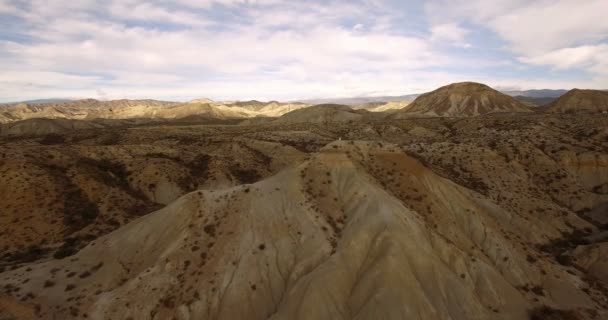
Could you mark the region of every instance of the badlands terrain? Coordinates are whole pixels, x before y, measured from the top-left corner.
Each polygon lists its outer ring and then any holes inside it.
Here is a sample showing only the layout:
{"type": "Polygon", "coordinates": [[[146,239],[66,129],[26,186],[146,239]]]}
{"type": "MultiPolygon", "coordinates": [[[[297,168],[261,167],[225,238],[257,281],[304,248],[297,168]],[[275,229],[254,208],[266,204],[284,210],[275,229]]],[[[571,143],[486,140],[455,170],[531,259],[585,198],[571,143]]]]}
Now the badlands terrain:
{"type": "Polygon", "coordinates": [[[480,84],[459,82],[408,101],[366,102],[357,107],[335,104],[194,101],[186,103],[139,100],[103,101],[87,100],[45,104],[11,104],[0,108],[0,319],[542,319],[608,319],[608,130],[607,99],[602,91],[573,90],[544,106],[525,103],[480,84]]]}

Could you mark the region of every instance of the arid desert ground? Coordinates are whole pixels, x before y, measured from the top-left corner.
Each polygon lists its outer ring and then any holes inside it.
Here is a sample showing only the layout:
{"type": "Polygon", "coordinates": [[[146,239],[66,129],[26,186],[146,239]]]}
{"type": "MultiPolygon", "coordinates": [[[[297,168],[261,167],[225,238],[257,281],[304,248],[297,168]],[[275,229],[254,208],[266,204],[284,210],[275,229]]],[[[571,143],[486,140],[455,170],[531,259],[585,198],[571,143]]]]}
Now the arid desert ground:
{"type": "Polygon", "coordinates": [[[425,94],[412,101],[370,103],[361,106],[288,102],[216,102],[204,99],[183,103],[142,100],[101,101],[93,100],[40,104],[15,104],[0,107],[0,319],[488,319],[608,319],[608,94],[602,91],[573,90],[543,106],[535,106],[476,83],[456,83],[425,94]]]}

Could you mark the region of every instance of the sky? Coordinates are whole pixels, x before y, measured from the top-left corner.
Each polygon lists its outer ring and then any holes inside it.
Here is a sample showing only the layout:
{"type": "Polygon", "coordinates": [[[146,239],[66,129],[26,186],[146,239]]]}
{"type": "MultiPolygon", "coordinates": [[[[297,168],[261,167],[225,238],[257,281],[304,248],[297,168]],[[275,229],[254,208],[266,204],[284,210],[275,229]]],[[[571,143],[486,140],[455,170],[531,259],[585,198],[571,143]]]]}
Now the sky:
{"type": "Polygon", "coordinates": [[[104,0],[0,0],[0,102],[47,98],[137,99],[186,100],[205,97],[217,100],[291,100],[318,98],[399,95],[425,92],[453,82],[468,81],[482,82],[501,90],[535,89],[608,88],[608,0],[440,0],[418,1],[376,0],[294,1],[272,0],[104,0]]]}

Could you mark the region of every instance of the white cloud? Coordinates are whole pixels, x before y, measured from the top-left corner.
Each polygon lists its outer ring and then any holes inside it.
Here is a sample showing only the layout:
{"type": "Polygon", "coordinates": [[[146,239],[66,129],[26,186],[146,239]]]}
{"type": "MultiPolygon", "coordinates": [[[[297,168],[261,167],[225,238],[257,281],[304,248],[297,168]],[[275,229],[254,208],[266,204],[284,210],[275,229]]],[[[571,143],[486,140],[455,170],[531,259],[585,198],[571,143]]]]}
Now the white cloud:
{"type": "Polygon", "coordinates": [[[21,10],[14,5],[11,1],[7,1],[3,0],[4,1],[0,1],[0,14],[4,14],[19,15],[23,14],[22,10],[21,10]]]}
{"type": "Polygon", "coordinates": [[[608,0],[598,0],[575,1],[569,0],[498,0],[494,1],[476,0],[459,0],[455,1],[435,0],[426,5],[426,10],[432,19],[451,22],[468,21],[495,32],[506,43],[507,49],[516,54],[519,61],[535,65],[546,65],[558,69],[582,68],[594,74],[601,74],[607,76],[604,60],[605,42],[608,38],[608,20],[605,15],[608,10],[608,0]]]}
{"type": "Polygon", "coordinates": [[[163,2],[173,2],[190,7],[195,8],[209,8],[215,5],[229,6],[244,5],[269,5],[283,3],[289,1],[279,0],[177,0],[173,1],[163,0],[163,2]]]}
{"type": "MultiPolygon", "coordinates": [[[[47,40],[39,43],[6,43],[1,47],[24,65],[35,68],[78,72],[85,69],[91,72],[116,72],[124,70],[143,72],[199,72],[201,76],[216,74],[237,75],[273,72],[282,76],[291,77],[286,72],[299,68],[299,77],[304,69],[309,77],[323,76],[332,72],[383,71],[389,68],[401,71],[436,65],[442,62],[443,58],[432,50],[425,40],[375,31],[356,30],[333,23],[318,24],[298,24],[296,28],[269,31],[267,25],[250,25],[234,26],[228,29],[209,31],[202,29],[172,30],[147,29],[140,27],[127,27],[119,23],[91,21],[78,19],[56,19],[30,30],[29,34],[47,40]]],[[[327,16],[333,16],[334,9],[326,11],[327,16]]]]}
{"type": "Polygon", "coordinates": [[[548,65],[556,68],[557,69],[568,69],[576,67],[594,67],[607,59],[608,55],[608,45],[587,45],[576,47],[559,49],[535,56],[531,57],[523,57],[519,59],[526,63],[540,65],[548,65]]]}
{"type": "Polygon", "coordinates": [[[20,71],[3,71],[0,75],[0,83],[9,84],[7,83],[30,85],[34,85],[33,79],[36,79],[35,84],[37,86],[53,86],[59,83],[69,87],[86,86],[93,84],[101,79],[95,76],[81,76],[55,72],[20,71]]]}
{"type": "Polygon", "coordinates": [[[608,21],[605,17],[608,10],[608,1],[600,0],[575,1],[569,0],[534,0],[530,1],[514,0],[498,0],[494,1],[474,0],[462,0],[450,1],[438,0],[430,2],[427,6],[427,13],[436,19],[445,20],[450,19],[454,20],[463,19],[488,28],[495,32],[503,39],[509,43],[511,49],[519,53],[537,53],[584,43],[599,41],[608,37],[608,21]]]}
{"type": "Polygon", "coordinates": [[[470,31],[462,27],[455,23],[448,23],[446,24],[442,24],[436,25],[431,27],[431,41],[438,42],[443,42],[467,48],[472,46],[466,42],[466,37],[470,31]]]}
{"type": "Polygon", "coordinates": [[[114,1],[110,6],[109,10],[112,16],[132,20],[153,21],[157,23],[162,22],[193,26],[203,26],[209,23],[205,19],[193,14],[179,10],[174,10],[170,11],[163,7],[151,3],[145,2],[141,3],[137,2],[133,3],[127,3],[120,1],[114,1]]]}
{"type": "MultiPolygon", "coordinates": [[[[25,43],[1,41],[0,78],[6,85],[0,91],[1,98],[8,101],[17,92],[25,98],[44,96],[95,96],[100,89],[110,97],[171,97],[208,95],[215,98],[248,97],[284,98],[339,94],[356,94],[353,90],[364,91],[394,90],[402,88],[401,74],[413,73],[416,69],[443,64],[446,60],[423,39],[394,34],[367,26],[366,9],[346,2],[328,5],[292,3],[265,11],[256,7],[246,10],[244,16],[250,20],[220,28],[194,28],[162,29],[158,27],[129,26],[121,21],[139,19],[149,21],[153,17],[177,23],[194,24],[190,16],[182,16],[183,12],[150,5],[144,7],[138,0],[119,5],[115,3],[99,8],[94,2],[74,9],[75,15],[55,15],[53,7],[45,7],[43,12],[32,11],[27,18],[47,16],[24,31],[27,35],[43,40],[25,43]],[[355,28],[341,23],[344,18],[357,19],[366,24],[366,28],[355,28]],[[93,18],[90,14],[91,9],[109,13],[109,18],[93,18]],[[80,74],[84,72],[100,76],[92,77],[67,76],[64,80],[57,77],[62,74],[80,74]],[[20,77],[14,76],[23,71],[20,77]]],[[[223,4],[232,5],[245,3],[237,1],[223,4]]]]}
{"type": "Polygon", "coordinates": [[[529,5],[497,17],[489,25],[508,41],[514,45],[514,50],[521,53],[538,53],[573,45],[598,41],[608,36],[608,19],[605,18],[608,11],[608,1],[602,0],[576,1],[563,0],[559,1],[552,1],[534,2],[529,5]]]}
{"type": "Polygon", "coordinates": [[[608,72],[605,46],[593,42],[605,35],[604,22],[584,21],[577,12],[563,24],[542,15],[542,7],[554,8],[546,11],[557,16],[576,9],[582,12],[603,9],[601,1],[589,0],[579,10],[564,2],[493,1],[491,6],[487,1],[474,0],[452,5],[452,1],[440,4],[440,14],[430,10],[438,3],[428,5],[429,25],[420,23],[419,30],[405,30],[401,26],[403,13],[383,0],[304,2],[272,0],[181,0],[175,1],[111,0],[104,2],[89,0],[35,0],[15,2],[0,0],[0,12],[21,18],[20,35],[30,41],[0,41],[0,100],[15,100],[43,97],[95,97],[100,90],[112,98],[152,98],[208,96],[218,99],[253,98],[285,99],[330,96],[413,93],[432,89],[447,82],[473,80],[508,86],[516,83],[535,87],[572,86],[575,81],[548,80],[541,77],[523,79],[473,76],[477,72],[506,63],[523,63],[560,69],[581,68],[592,75],[578,86],[598,87],[608,72]],[[454,49],[445,46],[470,47],[471,23],[485,26],[505,40],[514,54],[512,59],[449,55],[454,49]],[[526,33],[526,28],[535,28],[544,23],[556,26],[526,33]],[[443,67],[476,72],[439,72],[443,67]],[[589,30],[576,41],[571,40],[585,28],[589,30]],[[568,41],[555,36],[562,33],[568,41]]]}

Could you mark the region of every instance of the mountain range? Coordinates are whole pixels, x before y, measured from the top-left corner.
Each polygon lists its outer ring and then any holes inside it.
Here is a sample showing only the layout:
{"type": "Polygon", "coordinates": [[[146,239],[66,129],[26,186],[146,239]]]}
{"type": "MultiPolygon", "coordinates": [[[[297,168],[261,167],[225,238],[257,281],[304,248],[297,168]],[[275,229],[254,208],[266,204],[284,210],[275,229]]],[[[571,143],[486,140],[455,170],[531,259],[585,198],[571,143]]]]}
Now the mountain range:
{"type": "MultiPolygon", "coordinates": [[[[408,94],[410,95],[392,96],[377,96],[355,97],[334,98],[314,99],[309,99],[301,100],[301,102],[309,104],[339,104],[350,105],[355,107],[377,102],[406,101],[410,102],[415,100],[415,99],[422,94],[408,94]]],[[[505,94],[512,96],[521,101],[526,101],[531,103],[534,105],[543,105],[566,93],[569,90],[561,89],[534,89],[532,90],[510,90],[500,91],[505,94]]]]}
{"type": "MultiPolygon", "coordinates": [[[[312,105],[321,104],[339,104],[357,107],[372,103],[399,101],[405,101],[410,102],[415,100],[415,99],[422,94],[407,94],[409,95],[391,96],[373,96],[351,97],[325,98],[296,100],[292,103],[300,103],[312,105]]],[[[542,99],[557,98],[567,92],[569,90],[561,89],[536,89],[532,90],[520,90],[500,91],[503,93],[511,96],[525,98],[537,98],[542,99]]],[[[77,99],[43,99],[3,103],[6,104],[17,104],[22,103],[27,104],[50,103],[56,103],[73,101],[77,99]]],[[[201,99],[207,101],[213,101],[208,99],[201,99]]]]}
{"type": "Polygon", "coordinates": [[[546,107],[532,107],[478,82],[448,84],[408,102],[367,103],[363,109],[344,105],[248,101],[218,102],[202,98],[185,103],[148,100],[85,100],[40,104],[17,104],[1,107],[0,149],[0,319],[120,319],[273,319],[434,319],[599,320],[608,318],[608,95],[598,90],[571,90],[546,107]]]}
{"type": "Polygon", "coordinates": [[[198,99],[187,102],[175,102],[151,100],[124,100],[102,101],[91,99],[77,100],[65,102],[7,104],[0,107],[0,135],[46,134],[71,130],[108,128],[113,127],[168,123],[196,123],[217,124],[240,123],[244,125],[277,122],[312,122],[323,123],[369,119],[421,117],[466,117],[508,112],[577,112],[601,112],[605,110],[605,92],[594,90],[572,90],[558,98],[527,98],[523,102],[514,97],[504,94],[485,85],[471,82],[463,82],[449,85],[419,96],[413,101],[397,101],[366,103],[362,105],[352,106],[336,104],[325,104],[315,105],[300,103],[295,103],[248,101],[234,101],[216,102],[209,99],[198,99]],[[542,107],[533,106],[540,100],[548,104],[542,107]],[[549,107],[557,103],[562,107],[549,107]]]}

